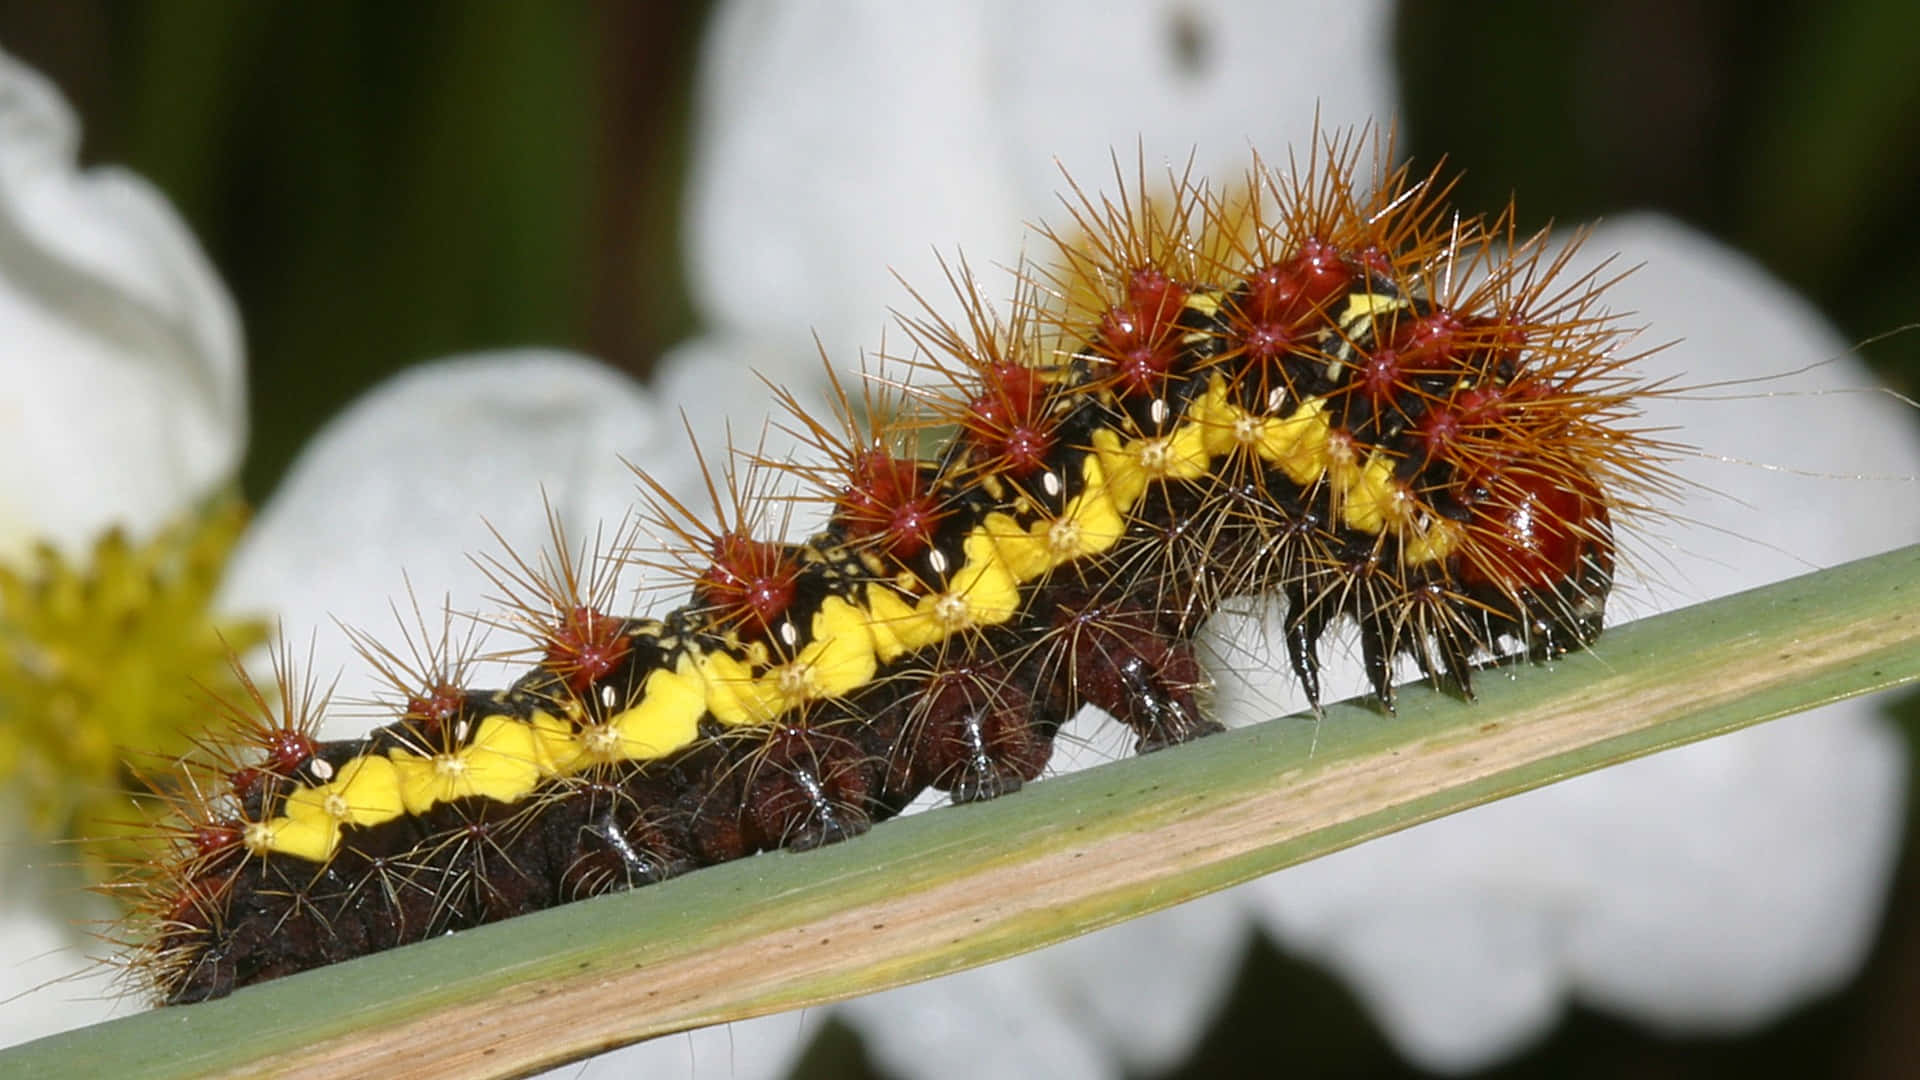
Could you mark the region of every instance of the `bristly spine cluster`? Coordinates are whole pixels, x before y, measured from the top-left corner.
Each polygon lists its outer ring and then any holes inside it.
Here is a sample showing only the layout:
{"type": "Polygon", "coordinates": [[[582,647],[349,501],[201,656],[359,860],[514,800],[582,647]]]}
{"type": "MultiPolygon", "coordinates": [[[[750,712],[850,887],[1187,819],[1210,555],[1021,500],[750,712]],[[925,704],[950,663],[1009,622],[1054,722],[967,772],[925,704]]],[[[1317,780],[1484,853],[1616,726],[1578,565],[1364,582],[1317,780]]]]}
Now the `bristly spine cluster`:
{"type": "Polygon", "coordinates": [[[314,739],[315,714],[255,722],[243,707],[215,767],[188,763],[166,852],[122,888],[137,896],[133,969],[161,1002],[189,1003],[282,975],[777,847],[807,848],[857,835],[933,787],[962,802],[999,796],[1042,774],[1060,725],[1088,704],[1120,720],[1144,752],[1212,733],[1194,641],[1204,621],[1235,596],[1281,600],[1290,665],[1317,702],[1320,640],[1331,625],[1355,624],[1376,697],[1391,709],[1396,658],[1466,693],[1476,664],[1511,653],[1552,657],[1597,635],[1614,568],[1613,520],[1661,489],[1657,443],[1632,427],[1636,393],[1618,324],[1597,307],[1605,280],[1568,272],[1569,248],[1517,233],[1510,212],[1489,221],[1451,214],[1439,173],[1413,174],[1363,134],[1327,138],[1283,169],[1256,161],[1244,183],[1220,191],[1181,173],[1152,197],[1143,170],[1111,200],[1071,187],[1067,226],[1042,232],[1052,259],[1019,269],[1010,311],[996,310],[963,264],[950,273],[963,317],[906,317],[916,385],[863,387],[860,410],[842,390],[839,420],[811,416],[781,395],[821,462],[795,467],[752,456],[747,473],[709,482],[713,524],[642,476],[647,519],[677,541],[653,553],[597,552],[494,564],[496,581],[522,608],[534,663],[507,689],[474,689],[443,639],[408,662],[368,641],[369,659],[397,685],[396,718],[357,740],[314,739]],[[798,544],[758,534],[770,510],[754,477],[767,468],[792,470],[819,492],[826,524],[798,544]],[[625,558],[676,570],[689,586],[683,604],[650,619],[612,614],[606,572],[625,558]]]}

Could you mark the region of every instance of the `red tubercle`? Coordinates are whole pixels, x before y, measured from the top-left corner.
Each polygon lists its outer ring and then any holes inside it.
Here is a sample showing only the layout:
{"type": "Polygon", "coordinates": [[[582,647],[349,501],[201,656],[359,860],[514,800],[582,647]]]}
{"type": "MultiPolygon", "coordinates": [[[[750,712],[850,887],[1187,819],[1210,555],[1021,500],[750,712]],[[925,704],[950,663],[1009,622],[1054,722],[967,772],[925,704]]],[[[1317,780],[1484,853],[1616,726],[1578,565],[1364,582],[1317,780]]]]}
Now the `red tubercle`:
{"type": "Polygon", "coordinates": [[[450,722],[457,718],[465,703],[465,690],[443,682],[432,687],[423,695],[409,697],[406,702],[405,717],[416,722],[426,731],[436,733],[444,730],[450,722]]]}
{"type": "MultiPolygon", "coordinates": [[[[1466,375],[1461,359],[1473,346],[1469,321],[1444,308],[1413,318],[1401,318],[1379,335],[1383,340],[1357,362],[1356,385],[1359,392],[1382,409],[1399,400],[1424,377],[1466,375]]],[[[1436,453],[1457,434],[1463,418],[1459,401],[1429,409],[1416,424],[1426,437],[1429,455],[1436,453]]],[[[1470,411],[1484,408],[1484,402],[1466,407],[1470,411]]],[[[1468,390],[1461,394],[1474,394],[1478,391],[1468,390]]]]}
{"type": "Polygon", "coordinates": [[[1513,458],[1563,436],[1574,416],[1555,406],[1563,391],[1554,381],[1525,376],[1508,384],[1475,386],[1456,394],[1449,407],[1457,414],[1462,432],[1472,437],[1477,445],[1476,455],[1482,459],[1513,458]]]}
{"type": "Polygon", "coordinates": [[[1461,354],[1475,343],[1470,321],[1448,308],[1438,308],[1417,318],[1401,319],[1389,336],[1389,344],[1403,355],[1409,368],[1417,368],[1422,373],[1439,373],[1459,369],[1461,354]]]}
{"type": "Polygon", "coordinates": [[[1505,387],[1504,398],[1505,404],[1513,408],[1522,408],[1548,401],[1561,393],[1560,387],[1552,381],[1535,377],[1521,377],[1511,382],[1505,387]]]}
{"type": "Polygon", "coordinates": [[[235,770],[228,776],[235,792],[243,798],[262,784],[267,777],[292,778],[311,758],[319,746],[312,736],[301,730],[281,727],[260,731],[256,737],[256,744],[265,751],[265,757],[258,764],[235,770]]]}
{"type": "Polygon", "coordinates": [[[235,798],[243,805],[253,805],[262,794],[264,786],[272,774],[264,769],[249,766],[234,770],[227,774],[227,780],[235,798]]]}
{"type": "Polygon", "coordinates": [[[1427,410],[1413,422],[1412,428],[1418,440],[1427,461],[1446,458],[1461,436],[1463,428],[1462,415],[1454,407],[1437,406],[1427,410]]]}
{"type": "Polygon", "coordinates": [[[192,828],[187,838],[195,856],[204,859],[237,849],[242,844],[243,834],[240,826],[227,820],[200,824],[192,828]]]}
{"type": "Polygon", "coordinates": [[[695,582],[695,597],[714,611],[723,623],[737,627],[752,636],[765,636],[792,605],[800,569],[785,547],[777,542],[757,540],[737,530],[719,536],[713,543],[710,565],[695,582]]]}
{"type": "Polygon", "coordinates": [[[970,401],[966,427],[975,431],[991,431],[1009,426],[1031,424],[1045,406],[1046,389],[1036,370],[1023,364],[1000,362],[982,372],[982,393],[970,401]]]}
{"type": "Polygon", "coordinates": [[[1461,429],[1490,427],[1498,423],[1506,401],[1505,393],[1501,387],[1480,385],[1469,387],[1455,394],[1449,404],[1449,410],[1456,418],[1461,429]]]}
{"type": "MultiPolygon", "coordinates": [[[[1561,392],[1552,381],[1525,376],[1514,382],[1484,381],[1457,390],[1444,400],[1436,401],[1409,426],[1421,443],[1428,460],[1448,459],[1462,470],[1457,485],[1463,505],[1470,505],[1492,478],[1520,474],[1523,470],[1560,476],[1578,467],[1548,462],[1541,454],[1548,453],[1565,428],[1566,413],[1554,408],[1550,400],[1561,392]]],[[[1580,482],[1592,488],[1591,480],[1580,482]]]]}
{"type": "Polygon", "coordinates": [[[869,542],[898,558],[910,558],[930,548],[944,514],[936,497],[927,490],[926,478],[917,461],[899,458],[880,448],[859,455],[850,471],[849,484],[836,499],[838,509],[837,520],[852,540],[869,542]]]}
{"type": "Polygon", "coordinates": [[[1190,291],[1156,267],[1146,266],[1135,269],[1130,276],[1126,299],[1103,313],[1094,339],[1096,351],[1114,364],[1117,385],[1123,395],[1154,397],[1160,393],[1165,380],[1180,351],[1175,328],[1190,291]]]}
{"type": "Polygon", "coordinates": [[[1530,341],[1530,332],[1524,323],[1497,317],[1461,317],[1456,344],[1463,363],[1502,381],[1511,380],[1523,374],[1522,357],[1530,341]]]}
{"type": "Polygon", "coordinates": [[[1356,372],[1356,384],[1361,394],[1380,408],[1394,403],[1406,387],[1407,372],[1400,351],[1389,346],[1374,349],[1359,360],[1356,372]]]}
{"type": "Polygon", "coordinates": [[[1377,245],[1370,245],[1360,251],[1356,261],[1362,268],[1390,279],[1396,277],[1397,265],[1392,253],[1377,245]]]}
{"type": "Polygon", "coordinates": [[[189,874],[166,905],[162,925],[170,932],[202,932],[212,929],[216,922],[215,912],[219,910],[222,898],[233,885],[236,863],[229,861],[219,861],[210,866],[203,864],[194,869],[180,868],[189,874]]]}
{"type": "Polygon", "coordinates": [[[1510,465],[1472,475],[1461,487],[1460,500],[1472,513],[1468,523],[1470,543],[1458,556],[1457,571],[1462,582],[1470,586],[1488,585],[1503,592],[1529,592],[1553,588],[1574,579],[1590,564],[1610,574],[1613,560],[1609,509],[1597,483],[1585,470],[1546,470],[1510,465]]]}
{"type": "Polygon", "coordinates": [[[1054,421],[1046,415],[1048,404],[1046,386],[1033,368],[1017,364],[999,364],[985,372],[983,392],[972,400],[960,423],[972,442],[985,452],[989,470],[1019,478],[1043,468],[1057,441],[1054,421]]]}
{"type": "Polygon", "coordinates": [[[1292,257],[1255,269],[1246,280],[1244,292],[1230,316],[1241,351],[1255,361],[1274,361],[1291,350],[1308,322],[1337,297],[1351,289],[1357,276],[1336,247],[1319,240],[1310,240],[1292,257]]]}
{"type": "Polygon", "coordinates": [[[1510,381],[1495,381],[1490,374],[1486,380],[1478,381],[1455,392],[1447,403],[1447,407],[1456,414],[1462,427],[1477,429],[1514,427],[1518,414],[1532,406],[1548,401],[1562,391],[1553,381],[1524,374],[1510,381]]]}
{"type": "Polygon", "coordinates": [[[629,653],[632,646],[623,631],[624,621],[587,605],[577,605],[571,609],[547,635],[542,660],[543,667],[563,677],[570,690],[580,694],[616,669],[629,653]]]}
{"type": "Polygon", "coordinates": [[[207,892],[199,881],[192,881],[178,892],[168,909],[162,924],[172,929],[206,930],[210,928],[210,921],[206,912],[206,907],[212,895],[207,892]]]}
{"type": "Polygon", "coordinates": [[[1241,313],[1250,324],[1276,323],[1289,326],[1318,310],[1352,287],[1356,276],[1337,248],[1320,240],[1307,240],[1297,254],[1288,259],[1262,267],[1249,276],[1241,313]]]}
{"type": "Polygon", "coordinates": [[[1051,430],[1034,426],[1019,426],[1009,431],[996,447],[999,466],[1002,471],[1016,478],[1029,476],[1045,467],[1049,455],[1056,444],[1056,439],[1051,430]]]}
{"type": "Polygon", "coordinates": [[[1130,277],[1128,289],[1128,305],[1142,318],[1149,321],[1156,330],[1163,330],[1175,321],[1188,296],[1188,290],[1157,267],[1143,266],[1135,270],[1130,277]]]}
{"type": "Polygon", "coordinates": [[[1258,363],[1268,363],[1276,361],[1291,351],[1295,343],[1295,336],[1289,327],[1273,322],[1251,323],[1238,327],[1238,338],[1243,355],[1258,363]]]}
{"type": "Polygon", "coordinates": [[[1487,319],[1482,321],[1483,328],[1491,332],[1490,347],[1504,359],[1517,367],[1519,356],[1529,345],[1532,335],[1526,325],[1518,322],[1487,319]]]}

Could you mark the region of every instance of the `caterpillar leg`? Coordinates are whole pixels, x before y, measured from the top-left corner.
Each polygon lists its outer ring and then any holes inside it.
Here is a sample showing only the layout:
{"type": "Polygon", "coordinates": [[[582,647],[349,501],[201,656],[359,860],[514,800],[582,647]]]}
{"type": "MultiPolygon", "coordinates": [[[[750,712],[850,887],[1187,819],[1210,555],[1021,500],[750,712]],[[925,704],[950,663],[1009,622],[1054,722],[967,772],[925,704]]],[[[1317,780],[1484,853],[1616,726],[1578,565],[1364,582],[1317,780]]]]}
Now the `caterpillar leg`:
{"type": "Polygon", "coordinates": [[[1037,702],[1010,668],[990,659],[972,658],[944,665],[898,700],[899,734],[893,739],[898,752],[891,754],[888,787],[896,796],[931,788],[949,793],[954,803],[981,801],[1010,793],[1040,776],[1052,752],[1054,735],[1061,718],[1059,706],[1037,702]]]}
{"type": "Polygon", "coordinates": [[[880,767],[860,744],[827,727],[792,724],[769,731],[752,731],[725,741],[726,750],[710,768],[699,796],[691,807],[693,839],[701,862],[724,862],[757,851],[779,848],[808,850],[866,833],[875,819],[870,809],[880,767]]]}
{"type": "Polygon", "coordinates": [[[559,805],[548,816],[562,819],[545,828],[547,842],[554,850],[572,853],[560,874],[558,903],[654,883],[693,867],[682,825],[672,811],[674,793],[667,777],[644,770],[622,781],[616,777],[587,779],[576,785],[563,785],[553,800],[567,807],[578,807],[577,816],[565,814],[559,805]]]}
{"type": "Polygon", "coordinates": [[[1205,717],[1197,696],[1206,681],[1189,640],[1180,631],[1180,621],[1166,612],[1122,601],[1111,604],[1075,595],[1063,597],[1055,612],[1056,655],[1064,656],[1078,698],[1109,713],[1136,733],[1136,753],[1150,752],[1224,730],[1221,724],[1205,717]]]}

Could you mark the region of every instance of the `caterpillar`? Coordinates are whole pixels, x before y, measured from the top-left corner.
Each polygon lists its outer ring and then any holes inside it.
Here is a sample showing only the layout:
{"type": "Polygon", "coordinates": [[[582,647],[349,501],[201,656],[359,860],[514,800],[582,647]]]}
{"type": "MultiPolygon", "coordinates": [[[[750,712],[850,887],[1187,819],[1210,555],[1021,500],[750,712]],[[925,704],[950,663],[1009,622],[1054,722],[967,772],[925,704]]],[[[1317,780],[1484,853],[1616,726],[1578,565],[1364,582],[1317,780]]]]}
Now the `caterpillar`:
{"type": "Polygon", "coordinates": [[[158,1002],[186,1005],[249,984],[775,848],[804,849],[855,837],[931,788],[963,803],[1002,796],[1043,775],[1060,726],[1089,704],[1116,718],[1144,753],[1213,733],[1195,639],[1207,619],[1238,596],[1284,605],[1284,654],[1310,700],[1319,701],[1319,649],[1330,627],[1355,625],[1373,695],[1391,711],[1397,662],[1470,696],[1475,668],[1507,656],[1548,658],[1585,645],[1601,631],[1615,564],[1614,522],[1660,492],[1662,443],[1633,427],[1637,383],[1623,325],[1600,308],[1606,277],[1567,271],[1572,246],[1518,231],[1512,212],[1472,219],[1450,212],[1442,171],[1416,172],[1360,133],[1322,138],[1283,169],[1255,159],[1243,183],[1218,188],[1174,170],[1163,195],[1150,194],[1144,165],[1109,198],[1069,185],[1067,223],[1037,232],[1050,257],[1014,268],[1013,301],[1002,313],[962,261],[948,272],[962,315],[905,315],[914,378],[841,389],[838,420],[813,417],[786,395],[791,424],[823,459],[798,465],[754,455],[709,486],[713,523],[641,475],[645,517],[673,542],[642,551],[627,530],[590,555],[495,561],[498,583],[522,599],[534,662],[505,689],[474,688],[444,646],[411,665],[368,641],[366,650],[402,692],[396,717],[358,739],[318,739],[319,696],[295,678],[277,709],[257,690],[229,708],[229,735],[158,783],[176,813],[160,833],[165,850],[118,892],[136,897],[131,970],[158,1002]],[[676,607],[653,614],[614,613],[601,569],[640,560],[677,572],[687,588],[676,607]],[[769,535],[768,469],[810,484],[825,521],[797,543],[769,535]]]}

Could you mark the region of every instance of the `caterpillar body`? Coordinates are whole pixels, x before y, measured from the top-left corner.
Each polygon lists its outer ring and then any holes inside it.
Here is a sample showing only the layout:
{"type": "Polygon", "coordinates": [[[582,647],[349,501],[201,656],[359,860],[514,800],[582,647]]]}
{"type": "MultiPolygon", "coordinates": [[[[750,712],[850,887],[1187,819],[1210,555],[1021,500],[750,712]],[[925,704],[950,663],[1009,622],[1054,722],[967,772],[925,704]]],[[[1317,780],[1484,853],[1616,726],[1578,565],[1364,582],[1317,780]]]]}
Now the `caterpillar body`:
{"type": "Polygon", "coordinates": [[[647,617],[617,615],[561,545],[558,572],[499,566],[533,596],[535,663],[505,690],[468,687],[457,663],[404,673],[401,715],[358,739],[319,741],[303,703],[235,711],[237,736],[167,784],[179,812],[164,854],[131,887],[140,898],[134,971],[162,1003],[218,998],[237,987],[774,848],[808,848],[858,835],[932,788],[962,802],[996,797],[1042,775],[1060,725],[1089,704],[1121,721],[1143,753],[1212,733],[1195,639],[1205,620],[1236,596],[1284,602],[1285,653],[1309,697],[1318,700],[1319,644],[1331,625],[1355,624],[1373,693],[1390,710],[1397,659],[1468,694],[1476,665],[1508,654],[1551,657],[1600,633],[1614,562],[1613,519],[1660,488],[1659,444],[1631,427],[1636,393],[1620,325],[1598,307],[1606,280],[1566,273],[1568,246],[1447,211],[1441,174],[1414,173],[1356,136],[1328,138],[1285,170],[1255,161],[1246,183],[1222,190],[1174,173],[1168,195],[1149,197],[1143,177],[1106,200],[1072,190],[1070,229],[1042,230],[1052,261],[1018,269],[1012,308],[1002,316],[962,266],[951,275],[965,316],[905,318],[919,365],[946,385],[905,387],[903,411],[845,409],[837,424],[796,412],[794,422],[828,461],[789,468],[820,489],[826,523],[797,544],[758,536],[765,501],[734,480],[712,489],[720,523],[704,524],[656,485],[646,490],[652,516],[686,543],[643,557],[680,570],[690,589],[679,607],[647,617]]]}

